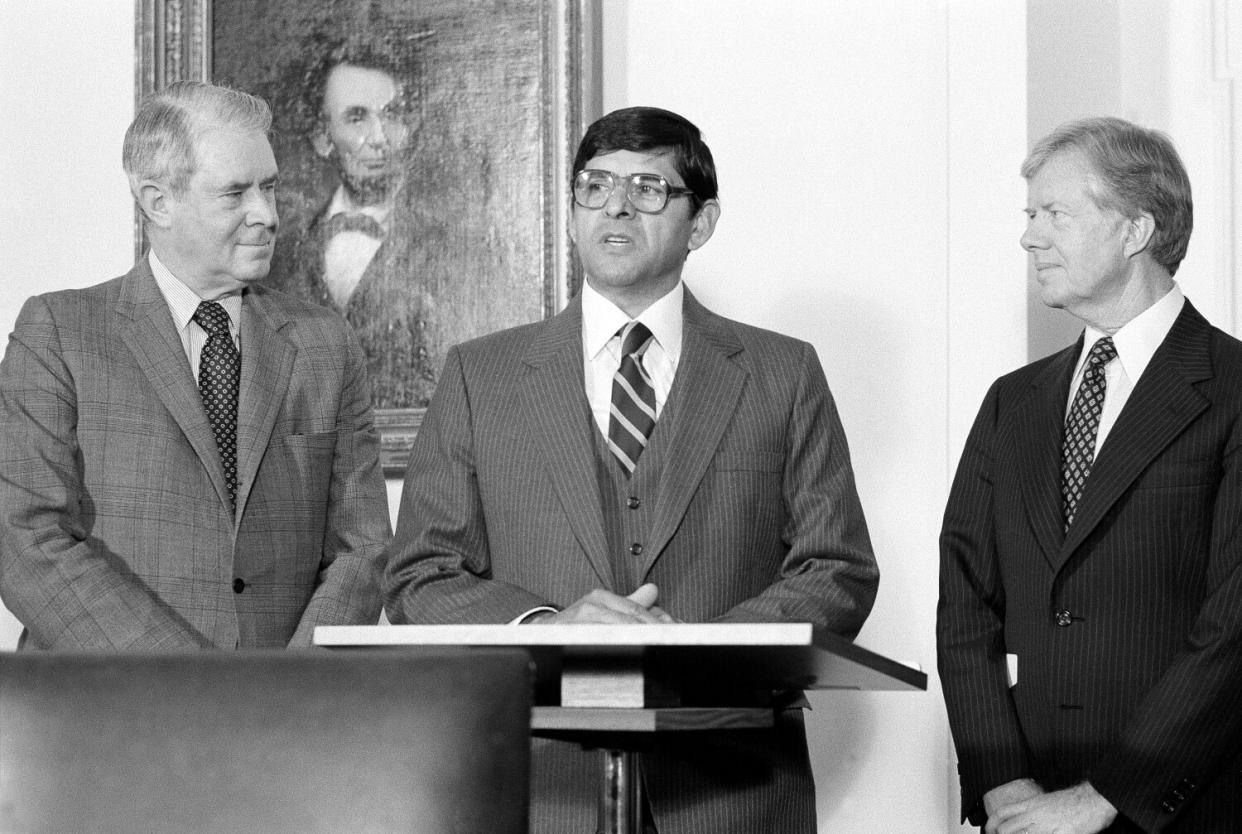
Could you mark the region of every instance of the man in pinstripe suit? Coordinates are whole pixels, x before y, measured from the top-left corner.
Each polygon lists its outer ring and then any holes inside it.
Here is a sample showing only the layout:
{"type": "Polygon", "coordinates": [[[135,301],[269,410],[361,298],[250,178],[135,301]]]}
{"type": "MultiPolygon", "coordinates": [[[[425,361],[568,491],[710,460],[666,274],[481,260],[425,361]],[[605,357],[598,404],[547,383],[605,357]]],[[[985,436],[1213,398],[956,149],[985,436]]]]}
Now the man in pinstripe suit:
{"type": "Polygon", "coordinates": [[[1077,344],[999,379],[988,393],[959,463],[941,535],[941,587],[938,623],[939,668],[960,763],[963,814],[993,833],[1242,832],[1242,435],[1242,344],[1204,321],[1173,281],[1193,227],[1189,180],[1167,136],[1107,117],[1066,124],[1036,144],[1021,169],[1029,184],[1028,225],[1020,243],[1030,253],[1044,303],[1067,310],[1087,325],[1077,344]]]}
{"type": "MultiPolygon", "coordinates": [[[[675,113],[643,107],[613,112],[590,126],[575,159],[573,239],[587,279],[582,292],[555,318],[485,337],[453,348],[413,450],[385,586],[387,611],[392,622],[620,623],[809,621],[853,637],[871,608],[878,576],[841,425],[814,350],[805,343],[719,317],[702,307],[680,282],[686,256],[709,240],[720,212],[713,160],[696,127],[675,113]],[[619,437],[620,415],[641,399],[655,429],[619,437]],[[649,333],[636,360],[622,335],[641,325],[649,333]],[[642,371],[622,386],[628,361],[642,371]]],[[[800,709],[786,709],[774,729],[661,741],[643,757],[647,830],[670,834],[713,832],[814,832],[814,796],[800,709]]],[[[532,764],[532,832],[584,832],[594,824],[599,758],[563,742],[535,742],[532,764]]]]}
{"type": "Polygon", "coordinates": [[[258,285],[268,271],[277,222],[274,199],[277,168],[266,134],[272,118],[266,103],[238,91],[183,81],[145,101],[126,135],[123,161],[152,249],[128,274],[96,286],[37,295],[22,307],[0,371],[0,595],[25,627],[21,645],[39,649],[180,650],[206,648],[309,646],[316,624],[368,623],[379,618],[380,560],[390,530],[362,351],[341,317],[258,285]]]}

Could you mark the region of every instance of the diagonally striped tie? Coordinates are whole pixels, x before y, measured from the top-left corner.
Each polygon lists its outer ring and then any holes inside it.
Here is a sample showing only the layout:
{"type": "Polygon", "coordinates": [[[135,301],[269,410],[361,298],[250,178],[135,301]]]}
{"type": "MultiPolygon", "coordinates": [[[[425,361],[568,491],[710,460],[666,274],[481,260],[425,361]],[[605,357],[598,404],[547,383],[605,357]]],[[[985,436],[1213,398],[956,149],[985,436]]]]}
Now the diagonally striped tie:
{"type": "Polygon", "coordinates": [[[632,321],[619,331],[622,341],[622,356],[619,368],[613,379],[608,437],[608,446],[628,474],[633,472],[655,424],[656,408],[655,393],[651,381],[642,365],[642,356],[652,342],[652,334],[646,326],[632,321]]]}

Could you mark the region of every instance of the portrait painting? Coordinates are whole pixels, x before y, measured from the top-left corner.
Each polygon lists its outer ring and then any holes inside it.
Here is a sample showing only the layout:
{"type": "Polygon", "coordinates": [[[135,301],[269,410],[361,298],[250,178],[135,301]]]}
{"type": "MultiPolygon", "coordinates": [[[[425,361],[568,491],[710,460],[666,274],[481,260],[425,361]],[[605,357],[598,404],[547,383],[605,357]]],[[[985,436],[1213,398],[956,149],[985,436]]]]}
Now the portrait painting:
{"type": "Polygon", "coordinates": [[[451,345],[549,315],[561,308],[576,282],[566,236],[572,144],[598,110],[598,77],[592,59],[597,10],[589,0],[142,0],[139,5],[139,95],[181,78],[206,78],[265,98],[273,110],[272,146],[279,166],[277,247],[267,285],[337,311],[353,326],[366,356],[386,471],[399,472],[451,345]]]}

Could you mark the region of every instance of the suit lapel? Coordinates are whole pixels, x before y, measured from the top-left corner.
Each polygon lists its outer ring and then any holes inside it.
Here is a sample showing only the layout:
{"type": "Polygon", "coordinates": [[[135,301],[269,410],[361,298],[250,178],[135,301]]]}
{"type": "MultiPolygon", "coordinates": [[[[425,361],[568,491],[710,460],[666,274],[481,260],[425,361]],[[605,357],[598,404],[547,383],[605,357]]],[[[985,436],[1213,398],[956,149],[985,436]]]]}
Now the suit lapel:
{"type": "Polygon", "coordinates": [[[1074,522],[1065,538],[1056,567],[1060,567],[1140,474],[1189,424],[1209,406],[1207,399],[1194,388],[1192,384],[1212,377],[1210,357],[1210,327],[1188,300],[1166,338],[1155,353],[1102,446],[1086,483],[1074,522]]]}
{"type": "Polygon", "coordinates": [[[1055,356],[1032,382],[1026,401],[1016,409],[1013,442],[1017,451],[1017,475],[1025,509],[1037,541],[1050,565],[1056,565],[1063,540],[1064,518],[1060,491],[1063,429],[1068,391],[1076,360],[1081,350],[1081,338],[1074,345],[1055,356]]]}
{"type": "Polygon", "coordinates": [[[244,292],[240,334],[242,366],[241,373],[237,445],[239,481],[237,503],[239,517],[249,495],[260,463],[269,443],[276,418],[284,403],[297,352],[296,347],[278,331],[289,322],[287,315],[273,304],[271,299],[261,287],[251,287],[244,292]]]}
{"type": "Polygon", "coordinates": [[[586,401],[582,363],[581,302],[576,297],[561,313],[544,323],[523,358],[528,370],[519,391],[520,419],[533,437],[566,515],[569,525],[600,581],[600,587],[610,589],[613,583],[598,487],[592,436],[594,426],[586,401]]]}
{"type": "Polygon", "coordinates": [[[746,372],[729,358],[743,350],[742,345],[719,317],[706,310],[687,290],[685,296],[682,352],[665,415],[671,417],[673,436],[665,447],[666,453],[660,478],[659,501],[642,575],[649,572],[679,526],[727,427],[733,419],[747,378],[746,372]]]}
{"type": "Polygon", "coordinates": [[[228,492],[214,437],[181,341],[165,300],[144,257],[125,278],[115,311],[129,321],[121,333],[122,340],[131,352],[139,369],[145,374],[155,392],[202,462],[222,501],[228,502],[228,492]]]}

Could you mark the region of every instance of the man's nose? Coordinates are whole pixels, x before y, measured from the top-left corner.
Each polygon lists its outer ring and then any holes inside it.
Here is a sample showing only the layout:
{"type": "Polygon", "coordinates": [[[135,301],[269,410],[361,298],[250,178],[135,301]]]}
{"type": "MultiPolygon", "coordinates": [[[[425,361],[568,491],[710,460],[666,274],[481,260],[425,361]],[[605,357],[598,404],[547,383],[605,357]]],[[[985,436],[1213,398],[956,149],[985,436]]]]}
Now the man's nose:
{"type": "Polygon", "coordinates": [[[629,189],[628,182],[619,182],[613,190],[604,206],[604,210],[607,215],[612,217],[627,216],[633,215],[636,211],[629,199],[629,189]]]}
{"type": "Polygon", "coordinates": [[[1039,227],[1037,219],[1029,219],[1025,229],[1019,240],[1020,246],[1025,250],[1029,252],[1035,249],[1045,248],[1045,237],[1039,227]]]}
{"type": "Polygon", "coordinates": [[[273,228],[277,227],[278,221],[274,190],[266,190],[255,187],[247,197],[246,218],[248,225],[261,225],[273,228]]]}
{"type": "Polygon", "coordinates": [[[378,115],[373,115],[367,120],[364,138],[365,143],[373,147],[381,147],[391,144],[391,138],[389,134],[389,125],[378,115]]]}

